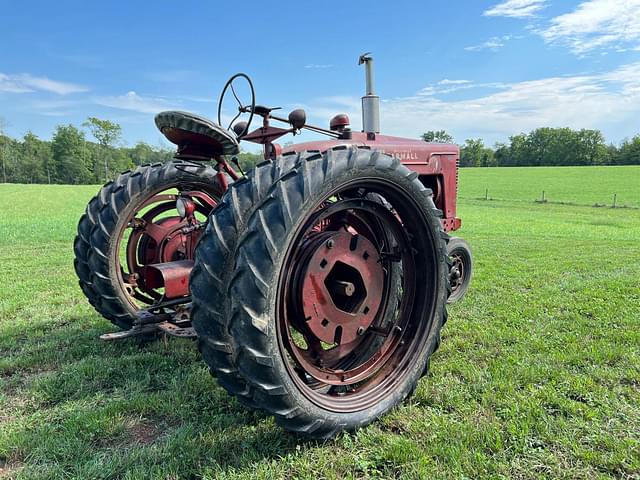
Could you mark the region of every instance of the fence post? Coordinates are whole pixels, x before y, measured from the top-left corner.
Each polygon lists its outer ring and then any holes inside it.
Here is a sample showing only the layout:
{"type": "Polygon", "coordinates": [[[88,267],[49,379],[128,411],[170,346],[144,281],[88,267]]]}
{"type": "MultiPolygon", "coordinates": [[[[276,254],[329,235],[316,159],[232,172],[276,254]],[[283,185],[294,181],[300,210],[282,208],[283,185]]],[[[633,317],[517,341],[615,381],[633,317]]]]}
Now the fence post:
{"type": "Polygon", "coordinates": [[[488,200],[488,187],[485,191],[485,200],[488,200]]]}
{"type": "Polygon", "coordinates": [[[616,203],[617,195],[618,194],[614,193],[613,198],[613,203],[612,208],[616,208],[616,203]]]}

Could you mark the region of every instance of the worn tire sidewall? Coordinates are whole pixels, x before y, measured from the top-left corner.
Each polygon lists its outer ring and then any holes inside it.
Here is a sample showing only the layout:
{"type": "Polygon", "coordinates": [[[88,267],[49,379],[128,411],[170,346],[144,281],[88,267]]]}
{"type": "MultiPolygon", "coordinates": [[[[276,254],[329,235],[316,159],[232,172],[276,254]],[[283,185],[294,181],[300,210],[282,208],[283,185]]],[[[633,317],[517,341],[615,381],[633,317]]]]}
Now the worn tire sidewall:
{"type": "MultiPolygon", "coordinates": [[[[289,230],[284,243],[287,247],[281,249],[277,258],[274,262],[276,266],[267,298],[270,306],[268,334],[271,338],[268,354],[274,361],[274,367],[294,405],[307,412],[310,417],[323,420],[326,429],[330,423],[337,427],[352,429],[365,425],[397,405],[413,392],[431,354],[436,349],[436,340],[441,327],[447,292],[445,282],[446,261],[437,257],[441,256],[444,243],[440,236],[439,219],[435,218],[434,207],[429,206],[428,202],[423,203],[418,200],[425,197],[424,188],[410,176],[410,171],[403,166],[384,168],[373,166],[356,166],[344,170],[323,184],[322,188],[305,202],[293,226],[289,230]],[[380,180],[393,183],[416,201],[416,215],[420,213],[432,236],[433,254],[436,259],[438,286],[432,312],[431,322],[425,341],[419,347],[418,353],[396,389],[371,408],[347,413],[334,412],[318,405],[305,396],[291,377],[291,373],[283,360],[284,353],[278,340],[278,329],[275,323],[278,315],[276,309],[279,283],[288,248],[296,236],[300,227],[317,206],[317,201],[325,198],[339,186],[351,181],[366,181],[367,179],[380,180]]],[[[314,168],[322,168],[318,163],[314,168]]],[[[313,176],[313,166],[309,172],[313,176]]],[[[393,165],[390,156],[389,161],[393,165]]]]}

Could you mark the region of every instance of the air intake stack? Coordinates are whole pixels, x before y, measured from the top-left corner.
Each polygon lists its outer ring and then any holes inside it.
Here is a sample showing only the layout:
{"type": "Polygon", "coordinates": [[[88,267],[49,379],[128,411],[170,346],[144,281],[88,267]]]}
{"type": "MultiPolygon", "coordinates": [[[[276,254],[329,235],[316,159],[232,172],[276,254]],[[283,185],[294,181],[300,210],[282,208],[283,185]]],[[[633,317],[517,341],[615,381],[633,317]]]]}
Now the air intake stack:
{"type": "Polygon", "coordinates": [[[379,101],[379,97],[375,95],[373,65],[373,59],[368,52],[359,57],[359,65],[364,64],[366,72],[366,94],[362,98],[362,108],[363,130],[370,136],[375,137],[375,134],[380,132],[379,101]]]}

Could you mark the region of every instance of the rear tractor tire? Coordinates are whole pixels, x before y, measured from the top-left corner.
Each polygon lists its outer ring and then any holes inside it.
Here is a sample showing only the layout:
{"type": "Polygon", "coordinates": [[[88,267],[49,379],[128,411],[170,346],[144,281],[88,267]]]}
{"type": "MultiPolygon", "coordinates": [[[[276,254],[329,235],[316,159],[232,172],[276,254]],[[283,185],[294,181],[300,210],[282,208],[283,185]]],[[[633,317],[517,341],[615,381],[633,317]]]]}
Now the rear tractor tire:
{"type": "Polygon", "coordinates": [[[233,188],[226,196],[207,228],[218,233],[205,236],[199,245],[192,283],[194,302],[202,310],[192,318],[201,340],[205,360],[214,372],[228,376],[221,384],[231,393],[242,397],[245,403],[267,410],[283,428],[317,438],[329,438],[344,430],[352,430],[369,423],[411,395],[440,342],[440,331],[446,317],[449,263],[444,232],[430,193],[417,179],[416,175],[391,156],[370,149],[337,147],[322,153],[303,153],[294,166],[262,190],[239,230],[234,218],[219,215],[231,199],[233,188]],[[231,267],[224,275],[210,252],[224,252],[231,267]],[[213,306],[225,305],[225,310],[206,315],[202,312],[213,298],[228,299],[213,306]],[[234,231],[233,248],[229,248],[227,231],[234,231]],[[217,278],[203,273],[219,271],[217,278]]]}
{"type": "Polygon", "coordinates": [[[273,161],[266,161],[259,164],[247,173],[245,177],[232,184],[210,216],[209,222],[195,252],[195,264],[191,274],[190,282],[192,297],[191,322],[198,335],[198,347],[213,376],[217,378],[219,384],[246,406],[255,407],[251,394],[251,389],[237,371],[236,360],[238,346],[230,334],[229,298],[226,289],[232,275],[237,251],[238,241],[246,230],[246,221],[256,208],[265,198],[274,182],[289,171],[309,154],[305,152],[301,154],[287,154],[273,161]]]}
{"type": "Polygon", "coordinates": [[[473,271],[473,259],[470,247],[466,241],[459,237],[451,237],[447,247],[451,262],[451,268],[449,276],[451,287],[451,293],[448,299],[448,303],[451,304],[458,302],[464,297],[470,285],[473,271]]]}
{"type": "Polygon", "coordinates": [[[138,311],[161,300],[162,292],[144,286],[144,268],[146,264],[193,258],[193,250],[201,232],[197,230],[189,234],[182,235],[180,231],[184,221],[176,211],[176,198],[182,192],[189,192],[195,205],[195,214],[203,223],[222,194],[214,169],[208,165],[179,161],[171,161],[163,164],[141,165],[134,170],[122,173],[112,182],[107,183],[89,203],[79,222],[74,245],[75,260],[74,265],[81,289],[96,311],[122,329],[131,329],[138,311]]]}

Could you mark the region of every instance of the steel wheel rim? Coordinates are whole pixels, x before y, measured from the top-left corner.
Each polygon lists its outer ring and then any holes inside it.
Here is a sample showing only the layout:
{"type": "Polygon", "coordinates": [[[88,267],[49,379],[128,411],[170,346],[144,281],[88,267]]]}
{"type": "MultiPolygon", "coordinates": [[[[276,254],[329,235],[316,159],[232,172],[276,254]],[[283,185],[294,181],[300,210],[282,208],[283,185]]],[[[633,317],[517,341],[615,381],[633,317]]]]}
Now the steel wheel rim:
{"type": "MultiPolygon", "coordinates": [[[[416,321],[416,311],[431,312],[428,318],[433,319],[437,297],[438,286],[436,277],[437,263],[434,246],[436,241],[428,228],[429,219],[424,217],[417,227],[408,227],[410,217],[419,209],[411,210],[416,200],[404,190],[389,182],[376,179],[358,179],[340,187],[326,195],[326,199],[318,204],[316,212],[299,227],[285,257],[278,284],[278,294],[276,304],[276,325],[280,350],[286,367],[296,386],[313,403],[329,410],[346,413],[370,408],[389,395],[408,372],[411,360],[424,346],[431,323],[416,321]],[[389,327],[386,337],[368,358],[358,358],[363,352],[357,352],[351,362],[344,363],[348,358],[339,356],[335,365],[311,368],[301,360],[299,350],[292,347],[292,331],[300,324],[299,319],[291,321],[292,310],[286,306],[292,302],[293,293],[290,267],[305,235],[323,214],[331,216],[344,209],[365,211],[370,219],[383,220],[381,225],[393,232],[393,240],[404,248],[401,255],[402,269],[402,296],[397,305],[400,312],[389,327]],[[422,229],[422,234],[430,236],[430,248],[423,248],[421,255],[430,256],[430,267],[421,273],[413,269],[415,242],[409,238],[422,229]],[[390,207],[369,201],[355,192],[362,192],[380,194],[387,202],[391,197],[390,207]],[[333,202],[332,207],[327,208],[327,199],[338,196],[339,200],[333,202]],[[319,376],[319,371],[324,372],[325,378],[319,376]],[[326,378],[328,369],[334,371],[326,378]]],[[[382,308],[376,313],[376,321],[386,318],[389,308],[393,308],[388,282],[389,276],[385,275],[385,297],[381,302],[382,308]]],[[[371,334],[368,330],[362,341],[370,340],[371,334]]]]}
{"type": "MultiPolygon", "coordinates": [[[[140,258],[148,253],[150,237],[143,231],[137,233],[131,222],[142,212],[141,217],[146,220],[150,220],[156,225],[162,223],[168,235],[178,232],[183,227],[189,225],[185,219],[181,219],[175,208],[176,200],[180,194],[188,194],[195,200],[196,212],[206,219],[217,202],[216,198],[202,191],[191,190],[191,186],[174,184],[155,189],[139,201],[132,212],[121,223],[117,231],[117,241],[112,253],[112,262],[117,266],[116,271],[118,284],[133,308],[138,309],[146,305],[154,305],[163,300],[162,292],[148,288],[144,284],[144,280],[138,285],[132,287],[130,275],[135,274],[140,275],[144,265],[154,262],[147,257],[147,261],[140,262],[140,258]],[[172,210],[176,214],[171,216],[163,216],[172,210]],[[123,246],[123,241],[130,230],[131,232],[123,246]],[[175,189],[178,193],[166,193],[175,189]]],[[[192,255],[202,230],[197,230],[189,234],[188,254],[192,255]]],[[[167,261],[166,245],[156,245],[159,251],[154,257],[155,262],[167,261]]]]}
{"type": "Polygon", "coordinates": [[[452,278],[451,282],[451,293],[452,295],[457,292],[464,282],[465,269],[464,262],[461,254],[457,253],[450,254],[450,256],[452,263],[452,271],[453,269],[457,270],[458,274],[455,278],[452,278]]]}

